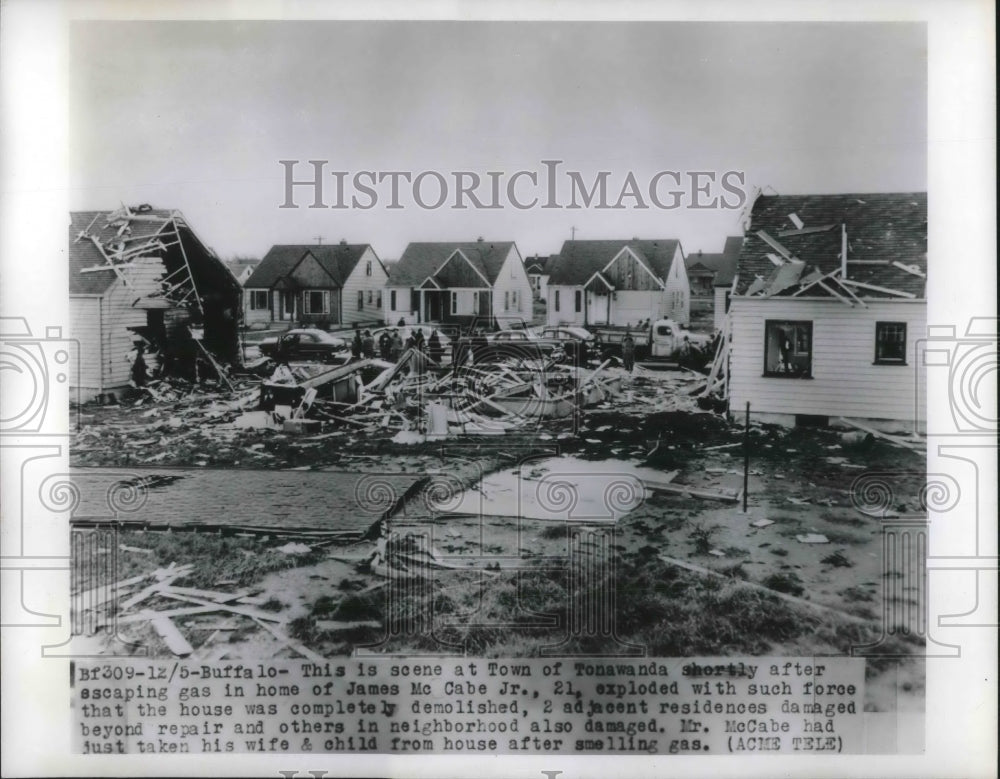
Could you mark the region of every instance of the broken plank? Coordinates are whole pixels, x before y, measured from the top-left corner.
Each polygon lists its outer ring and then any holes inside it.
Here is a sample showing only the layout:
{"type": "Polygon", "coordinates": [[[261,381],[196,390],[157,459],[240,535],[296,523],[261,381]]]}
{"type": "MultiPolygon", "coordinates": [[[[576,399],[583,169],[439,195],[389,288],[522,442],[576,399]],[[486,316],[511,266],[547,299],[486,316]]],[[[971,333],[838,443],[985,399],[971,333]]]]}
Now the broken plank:
{"type": "Polygon", "coordinates": [[[735,492],[722,492],[669,483],[664,483],[641,479],[643,485],[650,489],[666,492],[671,494],[684,495],[706,499],[718,500],[728,502],[736,502],[739,498],[739,494],[735,492]]]}
{"type": "Polygon", "coordinates": [[[253,619],[261,619],[272,622],[286,622],[286,619],[273,613],[266,612],[246,606],[238,606],[208,601],[191,596],[179,595],[167,592],[161,593],[166,597],[198,604],[204,607],[209,607],[213,610],[229,612],[249,617],[253,619]]]}
{"type": "Polygon", "coordinates": [[[192,654],[193,648],[169,618],[164,616],[153,619],[151,621],[152,626],[174,654],[180,657],[186,657],[192,654]]]}
{"type": "Polygon", "coordinates": [[[278,641],[292,649],[307,659],[317,663],[325,662],[326,658],[309,649],[300,642],[288,636],[276,628],[261,621],[255,619],[254,621],[262,628],[273,635],[278,641]]]}
{"type": "Polygon", "coordinates": [[[193,596],[221,603],[226,603],[246,597],[250,591],[245,589],[234,593],[229,593],[182,587],[168,586],[161,589],[164,594],[170,593],[193,596]]]}
{"type": "Polygon", "coordinates": [[[316,620],[316,627],[321,630],[331,632],[343,631],[361,627],[381,628],[381,624],[375,620],[346,621],[326,620],[316,620]]]}

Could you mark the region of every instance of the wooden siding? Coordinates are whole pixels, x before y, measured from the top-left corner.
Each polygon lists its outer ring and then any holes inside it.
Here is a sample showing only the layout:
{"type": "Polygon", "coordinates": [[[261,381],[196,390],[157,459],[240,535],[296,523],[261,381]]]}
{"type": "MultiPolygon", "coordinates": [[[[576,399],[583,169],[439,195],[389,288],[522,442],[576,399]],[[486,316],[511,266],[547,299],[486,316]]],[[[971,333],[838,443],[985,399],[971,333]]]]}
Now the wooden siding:
{"type": "Polygon", "coordinates": [[[384,321],[390,325],[396,325],[401,317],[408,324],[417,324],[417,313],[411,306],[412,287],[384,287],[383,295],[384,321]],[[396,308],[392,306],[392,292],[396,292],[396,308]]]}
{"type": "Polygon", "coordinates": [[[664,307],[662,311],[663,315],[682,324],[690,324],[690,285],[680,246],[676,250],[666,282],[664,292],[664,307]]]}
{"type": "Polygon", "coordinates": [[[713,308],[713,322],[715,330],[721,330],[726,314],[725,302],[727,293],[730,291],[730,287],[717,287],[714,289],[713,308]]]}
{"type": "MultiPolygon", "coordinates": [[[[368,246],[344,284],[342,299],[342,309],[340,323],[346,325],[355,322],[383,321],[383,307],[388,305],[384,299],[388,291],[385,287],[388,276],[371,247],[368,246]],[[363,292],[363,309],[359,311],[357,301],[359,291],[363,292]],[[371,262],[371,277],[366,274],[367,262],[371,262]],[[371,293],[371,302],[369,302],[369,293],[371,293]],[[380,294],[383,300],[379,300],[380,294]]],[[[409,292],[406,296],[408,305],[409,292]]],[[[398,317],[394,321],[398,321],[398,317]]]]}
{"type": "Polygon", "coordinates": [[[584,321],[584,311],[582,306],[578,313],[575,309],[575,293],[583,288],[578,286],[550,285],[548,289],[548,298],[546,312],[547,325],[551,326],[562,325],[582,325],[584,321]],[[560,298],[560,305],[557,311],[555,304],[555,299],[558,294],[560,298]]]}
{"type": "Polygon", "coordinates": [[[926,334],[926,301],[867,301],[868,308],[850,307],[835,299],[776,299],[762,300],[733,297],[731,304],[733,342],[731,356],[730,407],[742,413],[748,400],[751,404],[751,413],[861,418],[909,422],[926,419],[926,395],[925,370],[914,363],[914,344],[926,334]],[[763,377],[766,320],[800,320],[812,322],[812,379],[763,377]],[[897,321],[907,323],[907,365],[874,365],[876,321],[897,321]]]}
{"type": "MultiPolygon", "coordinates": [[[[101,316],[102,298],[96,297],[69,297],[69,337],[76,340],[79,345],[79,365],[70,362],[68,374],[73,385],[85,390],[101,391],[101,316]]],[[[80,394],[83,400],[89,399],[91,395],[85,392],[80,394]]]]}
{"type": "Polygon", "coordinates": [[[618,290],[643,291],[659,291],[661,287],[658,279],[654,278],[644,264],[638,261],[632,253],[626,249],[620,252],[616,259],[602,273],[614,286],[618,290]]]}
{"type": "Polygon", "coordinates": [[[493,314],[499,319],[504,319],[508,321],[513,318],[520,317],[527,321],[532,321],[532,290],[523,263],[516,246],[512,246],[501,268],[493,286],[493,314]],[[504,308],[505,293],[508,293],[508,309],[504,308]],[[511,294],[517,291],[517,301],[515,306],[511,294]]]}
{"type": "Polygon", "coordinates": [[[101,330],[102,344],[102,372],[103,390],[125,387],[130,380],[130,365],[127,354],[132,350],[135,334],[128,328],[145,326],[147,322],[146,310],[136,307],[135,303],[160,291],[160,281],[164,274],[163,264],[157,257],[133,261],[134,267],[127,273],[128,285],[120,281],[110,288],[103,298],[101,330]]]}
{"type": "Polygon", "coordinates": [[[648,319],[655,321],[660,317],[664,307],[664,294],[661,289],[646,292],[628,291],[618,291],[612,302],[612,324],[620,326],[630,325],[635,326],[638,322],[648,319]]]}

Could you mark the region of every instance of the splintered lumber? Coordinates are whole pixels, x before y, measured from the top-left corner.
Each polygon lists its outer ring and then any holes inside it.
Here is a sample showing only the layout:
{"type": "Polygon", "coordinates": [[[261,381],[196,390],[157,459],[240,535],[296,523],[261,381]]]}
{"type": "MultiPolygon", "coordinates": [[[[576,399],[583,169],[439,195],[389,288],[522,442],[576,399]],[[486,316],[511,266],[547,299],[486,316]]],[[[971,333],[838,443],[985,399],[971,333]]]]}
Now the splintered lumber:
{"type": "Polygon", "coordinates": [[[168,592],[162,592],[164,597],[190,602],[215,611],[224,611],[249,617],[253,619],[261,619],[272,622],[286,622],[285,618],[272,613],[266,612],[247,606],[237,606],[209,601],[191,596],[180,595],[168,592]]]}
{"type": "Polygon", "coordinates": [[[839,420],[848,425],[894,444],[915,452],[920,452],[924,449],[919,443],[896,436],[885,433],[874,428],[844,417],[840,417],[839,420]]]}
{"type": "Polygon", "coordinates": [[[317,663],[324,662],[325,658],[309,649],[300,642],[288,636],[278,629],[259,620],[253,619],[257,624],[277,639],[278,641],[292,649],[307,659],[317,663]]]}
{"type": "Polygon", "coordinates": [[[250,590],[243,590],[233,593],[228,593],[217,591],[211,591],[192,588],[170,586],[161,588],[161,592],[165,594],[170,593],[181,595],[186,595],[205,599],[220,603],[225,603],[240,599],[248,595],[250,590]]]}
{"type": "Polygon", "coordinates": [[[235,391],[235,387],[222,368],[208,350],[198,339],[192,338],[207,358],[220,379],[227,385],[230,391],[235,391]]]}
{"type": "Polygon", "coordinates": [[[362,627],[367,627],[378,628],[382,626],[378,621],[372,620],[350,621],[320,620],[316,620],[316,627],[320,630],[331,632],[336,632],[349,630],[362,627]]]}
{"type": "Polygon", "coordinates": [[[174,654],[182,658],[191,655],[194,651],[191,645],[180,632],[170,619],[169,617],[158,617],[151,620],[152,626],[174,654]]]}
{"type": "Polygon", "coordinates": [[[94,606],[100,605],[118,595],[125,594],[122,592],[148,579],[150,574],[142,574],[107,585],[97,587],[78,593],[74,593],[73,597],[80,602],[94,606]]]}
{"type": "MultiPolygon", "coordinates": [[[[794,604],[825,613],[835,615],[847,621],[859,624],[871,624],[869,620],[786,593],[769,588],[762,585],[744,580],[739,580],[737,584],[741,587],[747,587],[776,597],[794,604]]],[[[729,576],[695,564],[660,554],[659,559],[665,563],[707,576],[723,579],[729,579],[729,576]]]]}

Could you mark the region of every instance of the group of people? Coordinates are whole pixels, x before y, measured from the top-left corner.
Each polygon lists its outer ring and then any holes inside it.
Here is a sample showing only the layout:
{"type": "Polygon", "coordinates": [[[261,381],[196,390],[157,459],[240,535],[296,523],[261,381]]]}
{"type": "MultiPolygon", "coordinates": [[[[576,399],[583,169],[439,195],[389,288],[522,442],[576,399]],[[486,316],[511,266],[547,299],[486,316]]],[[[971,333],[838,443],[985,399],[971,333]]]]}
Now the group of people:
{"type": "MultiPolygon", "coordinates": [[[[385,361],[397,362],[405,351],[412,348],[427,354],[434,362],[440,362],[443,356],[443,347],[437,330],[433,330],[429,338],[425,339],[423,329],[418,328],[410,333],[404,341],[398,329],[384,330],[378,338],[377,346],[379,355],[385,361]]],[[[371,331],[357,329],[351,344],[352,359],[374,358],[376,353],[376,341],[371,331]]]]}

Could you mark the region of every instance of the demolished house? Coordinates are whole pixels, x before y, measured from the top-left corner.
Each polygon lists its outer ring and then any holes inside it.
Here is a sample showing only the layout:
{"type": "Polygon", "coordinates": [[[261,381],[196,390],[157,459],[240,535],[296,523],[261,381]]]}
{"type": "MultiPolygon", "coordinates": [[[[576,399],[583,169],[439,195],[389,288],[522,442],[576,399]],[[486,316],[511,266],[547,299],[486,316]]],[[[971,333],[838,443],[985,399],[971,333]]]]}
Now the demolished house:
{"type": "Polygon", "coordinates": [[[220,259],[198,237],[179,211],[140,206],[107,212],[71,212],[69,233],[70,334],[79,342],[80,365],[70,373],[79,376],[80,396],[85,401],[121,390],[131,384],[137,350],[142,356],[148,375],[173,375],[191,379],[222,378],[224,364],[237,361],[240,285],[220,259]]]}
{"type": "Polygon", "coordinates": [[[926,328],[927,240],[927,193],[887,193],[879,194],[761,196],[755,201],[740,257],[731,307],[708,386],[727,395],[732,413],[742,413],[748,401],[754,418],[786,424],[822,424],[858,419],[877,429],[918,432],[925,426],[925,375],[918,362],[917,350],[926,328]]]}

